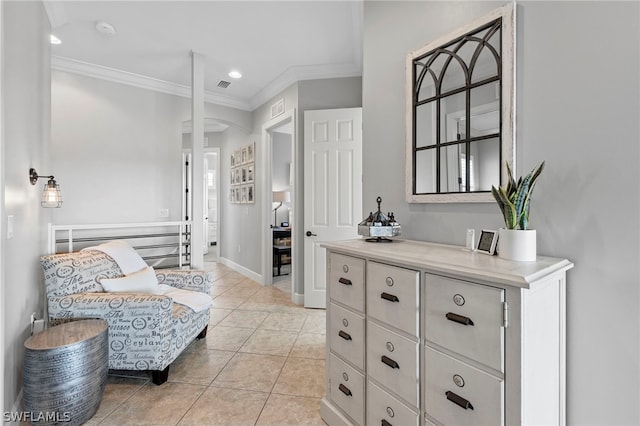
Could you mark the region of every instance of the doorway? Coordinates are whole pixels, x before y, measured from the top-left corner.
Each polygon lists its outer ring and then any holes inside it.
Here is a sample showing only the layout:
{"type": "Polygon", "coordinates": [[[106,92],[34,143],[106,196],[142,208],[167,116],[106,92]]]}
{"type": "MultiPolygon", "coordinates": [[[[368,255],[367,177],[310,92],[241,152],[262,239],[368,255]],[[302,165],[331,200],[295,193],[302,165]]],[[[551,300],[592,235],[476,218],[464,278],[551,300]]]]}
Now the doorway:
{"type": "MultiPolygon", "coordinates": [[[[203,167],[203,227],[203,235],[198,239],[192,241],[202,241],[203,247],[204,261],[211,262],[215,262],[218,260],[220,247],[218,228],[220,217],[220,198],[218,195],[219,191],[220,171],[220,148],[215,147],[211,148],[204,148],[203,167]]],[[[190,149],[183,149],[182,169],[183,191],[182,202],[183,220],[193,220],[194,216],[192,212],[192,196],[194,196],[192,188],[191,171],[192,154],[190,149]]],[[[205,136],[205,143],[207,139],[205,136]]]]}
{"type": "Polygon", "coordinates": [[[263,150],[262,161],[263,181],[262,196],[265,201],[263,205],[262,267],[263,285],[277,285],[291,294],[291,301],[300,304],[303,302],[296,291],[296,284],[299,258],[296,254],[297,244],[298,223],[296,185],[295,173],[296,145],[296,133],[295,110],[290,110],[264,124],[262,130],[263,150]]]}
{"type": "Polygon", "coordinates": [[[205,177],[204,186],[204,200],[203,204],[204,212],[204,226],[205,239],[204,262],[217,262],[219,255],[218,235],[219,211],[219,188],[220,148],[206,148],[204,154],[204,173],[205,177]]]}
{"type": "Polygon", "coordinates": [[[291,166],[293,160],[292,155],[292,123],[288,122],[272,130],[272,206],[274,210],[272,264],[274,265],[273,272],[273,283],[287,293],[291,292],[291,281],[292,249],[291,245],[293,226],[291,218],[292,207],[291,190],[292,183],[291,166]]]}

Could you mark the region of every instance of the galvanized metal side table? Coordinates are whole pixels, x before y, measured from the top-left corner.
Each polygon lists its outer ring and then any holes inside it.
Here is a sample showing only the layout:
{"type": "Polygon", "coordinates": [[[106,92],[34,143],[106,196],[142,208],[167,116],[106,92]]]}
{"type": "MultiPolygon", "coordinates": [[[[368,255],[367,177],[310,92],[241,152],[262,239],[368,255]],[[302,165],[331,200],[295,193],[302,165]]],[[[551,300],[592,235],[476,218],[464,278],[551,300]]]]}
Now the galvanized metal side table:
{"type": "Polygon", "coordinates": [[[106,384],[108,369],[108,326],[105,320],[89,319],[71,322],[52,327],[27,339],[25,346],[23,377],[23,396],[25,408],[35,423],[50,425],[57,424],[80,425],[89,420],[98,410],[106,384]]]}

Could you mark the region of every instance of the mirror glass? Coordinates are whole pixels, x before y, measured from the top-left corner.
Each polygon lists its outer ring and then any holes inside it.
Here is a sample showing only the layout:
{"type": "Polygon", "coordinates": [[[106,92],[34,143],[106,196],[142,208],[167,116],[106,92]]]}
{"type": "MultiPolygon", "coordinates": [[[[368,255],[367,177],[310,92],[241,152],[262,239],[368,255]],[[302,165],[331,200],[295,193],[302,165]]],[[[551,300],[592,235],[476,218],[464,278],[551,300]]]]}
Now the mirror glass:
{"type": "Polygon", "coordinates": [[[491,201],[491,185],[499,186],[506,177],[506,161],[513,167],[513,119],[515,115],[513,111],[513,7],[508,5],[447,36],[441,38],[408,55],[407,62],[407,201],[412,202],[456,202],[491,201]]]}

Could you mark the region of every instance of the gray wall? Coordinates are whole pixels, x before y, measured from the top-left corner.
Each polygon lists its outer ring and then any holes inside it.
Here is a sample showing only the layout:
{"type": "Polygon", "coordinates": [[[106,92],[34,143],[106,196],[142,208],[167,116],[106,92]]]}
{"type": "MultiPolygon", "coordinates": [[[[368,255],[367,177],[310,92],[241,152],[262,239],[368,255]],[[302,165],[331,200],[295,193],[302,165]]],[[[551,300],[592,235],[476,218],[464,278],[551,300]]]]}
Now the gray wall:
{"type": "Polygon", "coordinates": [[[49,160],[50,104],[50,46],[48,42],[50,27],[41,2],[3,2],[2,30],[3,46],[2,69],[3,77],[2,88],[4,97],[2,151],[2,234],[0,238],[2,261],[0,268],[2,289],[1,310],[3,329],[2,356],[3,412],[10,411],[15,404],[19,404],[18,397],[22,384],[23,344],[30,334],[30,314],[35,311],[42,319],[44,300],[43,279],[38,257],[46,250],[46,224],[56,212],[39,206],[45,180],[41,179],[36,186],[32,186],[27,179],[29,168],[33,167],[41,174],[56,173],[49,160]],[[7,215],[13,215],[15,223],[14,238],[7,239],[6,231],[7,215]]]}
{"type": "MultiPolygon", "coordinates": [[[[577,265],[568,275],[567,305],[568,423],[575,424],[627,425],[640,423],[639,407],[639,323],[638,260],[640,256],[639,158],[640,74],[640,2],[518,2],[517,165],[522,174],[544,159],[548,164],[536,188],[532,204],[531,225],[538,230],[538,253],[571,259],[577,265]]],[[[365,2],[363,96],[364,141],[377,149],[364,149],[364,200],[382,196],[386,210],[394,210],[407,238],[464,245],[466,228],[499,228],[502,220],[495,204],[408,205],[404,200],[405,153],[405,54],[487,12],[504,2],[376,2],[365,2]]]]}
{"type": "Polygon", "coordinates": [[[231,127],[224,132],[225,139],[222,145],[221,154],[221,188],[219,192],[221,199],[221,217],[218,232],[220,236],[220,256],[257,274],[261,274],[260,236],[261,222],[260,210],[262,181],[258,157],[260,153],[259,145],[261,140],[255,135],[249,135],[247,130],[231,127]],[[230,172],[230,158],[234,151],[250,143],[256,143],[256,155],[254,171],[255,191],[254,196],[256,200],[254,204],[229,204],[230,172]]]}

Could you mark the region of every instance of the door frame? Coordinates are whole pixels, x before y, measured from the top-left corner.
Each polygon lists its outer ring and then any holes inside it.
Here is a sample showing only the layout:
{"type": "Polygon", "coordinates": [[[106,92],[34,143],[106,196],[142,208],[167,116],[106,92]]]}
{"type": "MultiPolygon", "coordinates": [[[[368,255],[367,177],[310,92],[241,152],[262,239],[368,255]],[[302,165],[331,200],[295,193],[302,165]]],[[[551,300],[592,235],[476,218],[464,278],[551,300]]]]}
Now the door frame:
{"type": "Polygon", "coordinates": [[[291,289],[292,302],[297,303],[297,297],[295,293],[300,257],[295,255],[297,244],[296,235],[301,228],[302,222],[299,209],[294,207],[298,203],[297,184],[300,180],[298,175],[297,158],[297,134],[296,109],[294,108],[266,122],[262,127],[262,154],[260,155],[262,189],[261,188],[262,210],[262,285],[273,285],[273,235],[271,225],[273,216],[272,201],[272,177],[273,131],[284,124],[291,123],[292,127],[291,144],[291,172],[295,178],[290,188],[291,198],[294,205],[292,222],[294,226],[291,241],[292,246],[291,289]]]}

